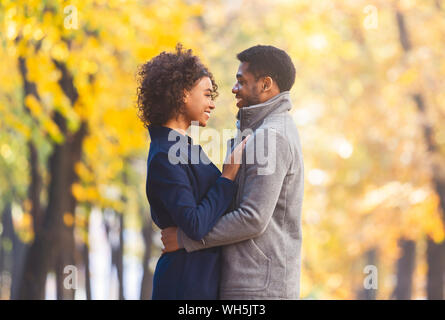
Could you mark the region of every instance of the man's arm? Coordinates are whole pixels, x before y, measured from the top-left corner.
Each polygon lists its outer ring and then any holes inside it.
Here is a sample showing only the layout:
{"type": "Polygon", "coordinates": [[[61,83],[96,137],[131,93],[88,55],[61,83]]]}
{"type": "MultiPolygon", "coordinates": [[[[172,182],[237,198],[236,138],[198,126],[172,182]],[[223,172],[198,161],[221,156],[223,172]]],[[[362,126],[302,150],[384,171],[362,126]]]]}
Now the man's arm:
{"type": "Polygon", "coordinates": [[[246,146],[246,158],[255,154],[255,148],[258,155],[268,155],[266,164],[256,155],[252,157],[253,163],[246,164],[244,181],[240,181],[240,187],[243,183],[243,193],[239,208],[227,213],[219,219],[213,228],[204,238],[202,242],[195,241],[186,236],[181,230],[178,230],[178,242],[189,252],[216,246],[220,246],[234,243],[257,237],[265,231],[272,217],[287,173],[292,159],[289,143],[278,133],[274,130],[269,129],[268,139],[265,139],[266,131],[259,132],[255,134],[254,139],[250,139],[246,146]],[[266,175],[264,169],[267,166],[273,170],[266,175]]]}

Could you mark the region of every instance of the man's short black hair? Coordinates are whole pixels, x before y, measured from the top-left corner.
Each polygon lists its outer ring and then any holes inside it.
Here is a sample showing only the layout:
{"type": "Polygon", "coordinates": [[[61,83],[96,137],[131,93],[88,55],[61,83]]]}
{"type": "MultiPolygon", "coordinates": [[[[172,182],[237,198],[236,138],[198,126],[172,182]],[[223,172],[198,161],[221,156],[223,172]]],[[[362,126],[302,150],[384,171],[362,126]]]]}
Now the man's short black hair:
{"type": "Polygon", "coordinates": [[[240,62],[248,62],[249,64],[248,71],[252,73],[257,80],[262,77],[269,76],[275,81],[276,81],[281,92],[290,90],[295,81],[296,72],[295,67],[290,57],[285,51],[272,46],[256,45],[237,54],[237,57],[240,62]]]}

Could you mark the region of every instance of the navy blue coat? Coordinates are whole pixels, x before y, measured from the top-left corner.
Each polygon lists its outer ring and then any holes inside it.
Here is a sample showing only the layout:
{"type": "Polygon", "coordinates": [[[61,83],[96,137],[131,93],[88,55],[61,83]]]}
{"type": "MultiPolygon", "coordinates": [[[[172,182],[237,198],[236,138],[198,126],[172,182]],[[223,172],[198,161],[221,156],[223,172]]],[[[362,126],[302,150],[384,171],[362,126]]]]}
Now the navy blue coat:
{"type": "MultiPolygon", "coordinates": [[[[235,186],[234,182],[221,176],[219,169],[209,161],[199,145],[193,145],[191,138],[180,134],[174,130],[166,127],[150,125],[149,130],[151,141],[147,163],[147,172],[146,191],[151,210],[152,221],[161,229],[174,226],[179,227],[190,239],[201,240],[213,227],[219,218],[229,206],[235,193],[235,186]],[[177,139],[169,142],[169,134],[177,139]],[[196,158],[197,153],[202,156],[196,158]],[[169,149],[171,158],[169,159],[169,149]]],[[[152,299],[217,299],[218,295],[220,272],[220,248],[216,247],[188,253],[184,249],[162,254],[157,264],[153,280],[153,290],[152,299]]]]}

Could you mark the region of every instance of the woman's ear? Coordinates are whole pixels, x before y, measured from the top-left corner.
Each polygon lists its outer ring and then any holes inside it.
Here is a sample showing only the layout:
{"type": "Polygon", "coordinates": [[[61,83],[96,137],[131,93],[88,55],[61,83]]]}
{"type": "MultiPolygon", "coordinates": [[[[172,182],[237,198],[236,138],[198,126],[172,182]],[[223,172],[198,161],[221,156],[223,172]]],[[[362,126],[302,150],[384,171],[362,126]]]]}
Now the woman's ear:
{"type": "Polygon", "coordinates": [[[184,93],[183,100],[184,104],[186,104],[190,95],[190,92],[188,90],[184,89],[184,93]]]}

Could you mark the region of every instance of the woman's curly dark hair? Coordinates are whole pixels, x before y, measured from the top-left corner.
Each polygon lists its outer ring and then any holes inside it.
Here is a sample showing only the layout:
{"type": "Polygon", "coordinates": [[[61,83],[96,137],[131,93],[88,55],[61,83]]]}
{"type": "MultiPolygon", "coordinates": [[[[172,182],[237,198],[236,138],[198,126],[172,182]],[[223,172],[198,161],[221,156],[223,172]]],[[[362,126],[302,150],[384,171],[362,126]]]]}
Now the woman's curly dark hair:
{"type": "Polygon", "coordinates": [[[137,74],[138,78],[137,101],[138,115],[146,128],[151,124],[156,125],[163,125],[170,119],[177,116],[183,112],[183,107],[184,89],[191,90],[197,81],[205,76],[210,78],[213,87],[212,98],[216,98],[218,87],[214,80],[213,76],[209,71],[202,63],[198,57],[193,55],[191,49],[184,50],[182,45],[178,42],[175,52],[163,52],[144,64],[140,66],[137,74]]]}

